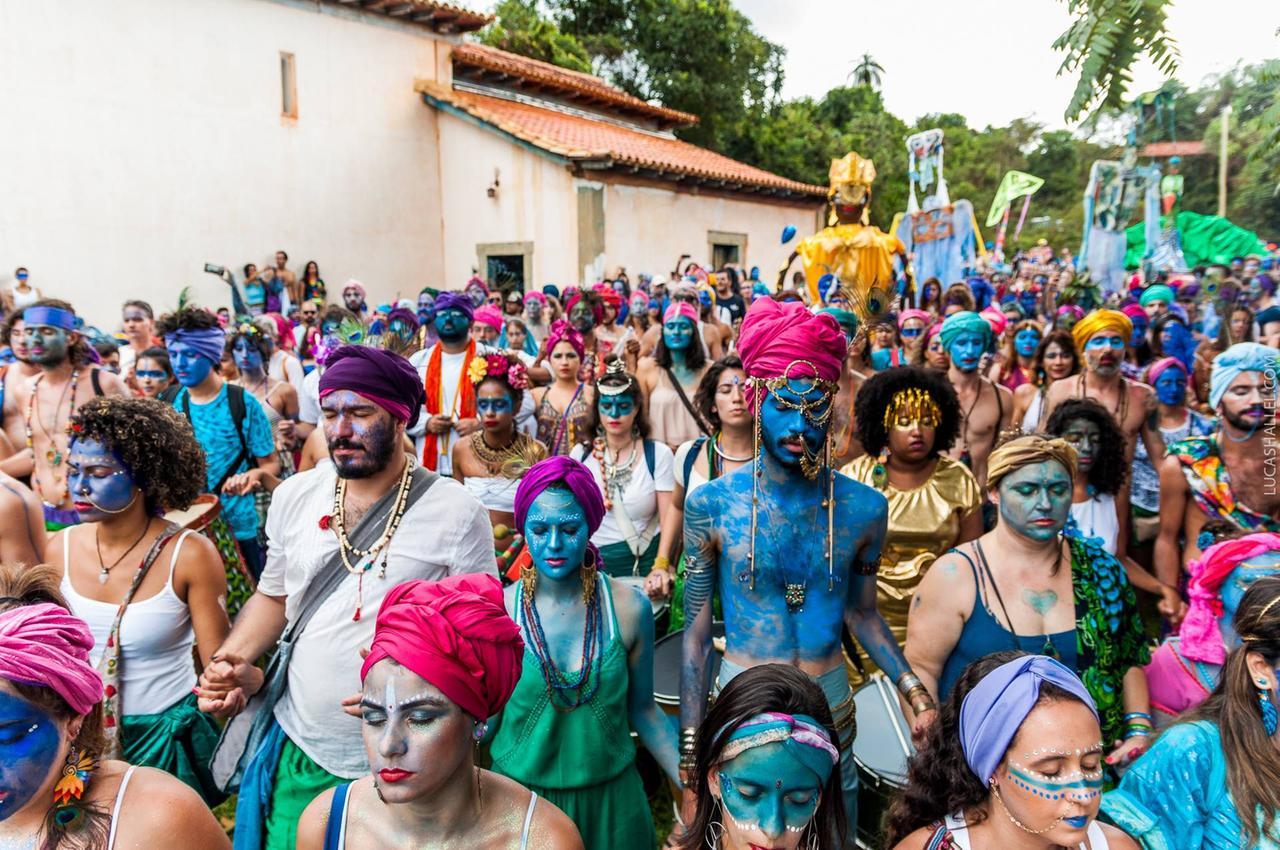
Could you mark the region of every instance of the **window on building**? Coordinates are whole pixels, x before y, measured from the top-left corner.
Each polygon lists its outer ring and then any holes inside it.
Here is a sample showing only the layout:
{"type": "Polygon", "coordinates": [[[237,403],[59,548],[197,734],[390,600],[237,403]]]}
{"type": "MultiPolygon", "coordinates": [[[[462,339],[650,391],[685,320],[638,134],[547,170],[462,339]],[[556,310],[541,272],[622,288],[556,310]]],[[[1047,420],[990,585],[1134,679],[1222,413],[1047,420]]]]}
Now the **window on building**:
{"type": "Polygon", "coordinates": [[[297,119],[298,115],[295,57],[293,53],[281,52],[280,57],[281,82],[282,90],[282,117],[297,119]]]}
{"type": "Polygon", "coordinates": [[[524,291],[524,277],[523,270],[525,257],[521,254],[509,254],[507,255],[491,255],[487,257],[485,278],[493,285],[506,291],[514,289],[524,291]]]}
{"type": "Polygon", "coordinates": [[[731,264],[742,264],[745,259],[747,238],[746,234],[715,231],[708,231],[708,244],[710,251],[710,258],[713,269],[719,269],[731,264]]]}
{"type": "Polygon", "coordinates": [[[713,267],[719,269],[724,267],[729,264],[735,264],[739,262],[739,246],[735,244],[729,244],[715,243],[713,246],[713,267]]]}

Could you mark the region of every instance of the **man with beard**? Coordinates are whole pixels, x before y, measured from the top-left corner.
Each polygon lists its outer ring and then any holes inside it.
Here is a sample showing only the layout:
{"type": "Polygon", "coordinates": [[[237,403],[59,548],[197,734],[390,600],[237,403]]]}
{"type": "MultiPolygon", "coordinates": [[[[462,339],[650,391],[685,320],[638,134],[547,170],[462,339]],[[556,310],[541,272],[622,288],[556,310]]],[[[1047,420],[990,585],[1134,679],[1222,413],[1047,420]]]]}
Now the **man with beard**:
{"type": "MultiPolygon", "coordinates": [[[[975,311],[961,311],[948,316],[942,324],[939,336],[950,360],[948,376],[957,394],[961,411],[960,432],[954,446],[947,452],[950,457],[963,463],[973,472],[981,489],[985,490],[987,459],[994,447],[1001,432],[1011,424],[1013,406],[1012,393],[1006,388],[982,376],[980,370],[984,354],[990,350],[994,336],[991,324],[975,311]]],[[[984,508],[989,523],[995,519],[989,509],[984,508]]]]}
{"type": "Polygon", "coordinates": [[[436,299],[433,325],[439,342],[429,348],[416,352],[409,361],[418,371],[425,391],[425,414],[408,433],[415,438],[417,450],[425,468],[447,476],[451,474],[451,453],[454,439],[471,435],[481,427],[477,412],[474,386],[467,375],[467,366],[477,354],[490,354],[492,349],[476,343],[471,337],[470,331],[476,309],[471,298],[465,293],[446,291],[436,299]]]}
{"type": "MultiPolygon", "coordinates": [[[[721,688],[746,668],[768,663],[792,664],[816,680],[830,704],[839,742],[844,802],[850,823],[856,823],[858,778],[851,751],[854,729],[854,706],[842,650],[842,630],[848,629],[914,708],[919,730],[933,720],[934,703],[905,661],[877,607],[876,575],[887,526],[887,499],[873,489],[833,470],[828,426],[847,340],[832,316],[811,314],[801,303],[763,299],[751,307],[743,321],[738,348],[748,380],[746,400],[757,420],[756,448],[750,464],[699,487],[685,502],[684,543],[686,558],[680,723],[682,774],[692,770],[697,730],[707,707],[712,643],[712,596],[719,596],[725,624],[725,651],[717,682],[721,688]]],[[[686,777],[686,816],[692,816],[691,777],[686,777]]]]}
{"type": "Polygon", "coordinates": [[[332,461],[287,479],[275,490],[267,521],[270,554],[257,591],[241,611],[233,629],[200,678],[200,709],[222,716],[236,715],[264,684],[264,673],[253,664],[290,626],[292,647],[286,671],[287,689],[271,709],[273,721],[262,746],[247,758],[236,814],[235,848],[293,849],[298,819],[309,802],[324,790],[370,773],[359,725],[344,714],[343,703],[359,681],[362,648],[371,645],[376,614],[385,595],[396,585],[416,579],[434,580],[466,572],[495,573],[488,511],[459,483],[422,469],[399,447],[420,414],[425,395],[416,371],[398,354],[359,346],[343,346],[330,355],[320,383],[323,433],[332,461]],[[309,613],[316,625],[305,627],[309,613]]]}
{"type": "Polygon", "coordinates": [[[1085,369],[1074,378],[1055,381],[1046,394],[1044,423],[1056,407],[1068,398],[1092,398],[1112,414],[1126,438],[1126,462],[1132,462],[1137,441],[1141,436],[1150,457],[1163,457],[1163,447],[1159,437],[1150,426],[1150,415],[1157,407],[1154,392],[1150,386],[1124,378],[1122,371],[1126,350],[1133,336],[1132,323],[1126,314],[1118,310],[1100,309],[1091,312],[1075,324],[1070,332],[1084,363],[1085,369]]]}
{"type": "Polygon", "coordinates": [[[217,495],[221,503],[221,513],[235,537],[246,565],[256,579],[263,569],[264,555],[259,539],[259,523],[253,492],[267,475],[278,475],[280,467],[271,426],[259,400],[244,388],[228,384],[219,373],[227,336],[212,313],[195,307],[185,307],[161,317],[156,328],[164,338],[177,381],[182,386],[172,405],[192,423],[193,431],[206,456],[206,491],[217,495]]]}
{"type": "Polygon", "coordinates": [[[434,326],[434,322],[436,314],[436,300],[439,296],[439,291],[431,287],[424,287],[418,295],[416,311],[419,325],[415,347],[418,352],[430,348],[439,341],[434,326]]]}
{"type": "Polygon", "coordinates": [[[1219,432],[1206,436],[1190,437],[1171,444],[1159,468],[1161,521],[1154,553],[1157,576],[1164,584],[1177,587],[1182,566],[1201,555],[1200,531],[1207,521],[1224,520],[1245,533],[1259,531],[1280,532],[1280,496],[1275,487],[1275,419],[1280,351],[1257,343],[1243,342],[1232,346],[1214,359],[1211,376],[1209,402],[1219,418],[1219,432]]]}
{"type": "Polygon", "coordinates": [[[361,319],[362,322],[367,322],[367,316],[366,291],[362,283],[352,278],[344,286],[342,293],[343,302],[346,309],[361,319]]]}
{"type": "Polygon", "coordinates": [[[91,365],[93,356],[88,342],[79,331],[82,323],[68,302],[43,298],[28,307],[22,312],[23,334],[28,362],[40,369],[31,381],[10,383],[5,402],[5,432],[14,447],[26,446],[3,468],[16,477],[30,476],[32,487],[42,500],[47,530],[53,531],[80,522],[68,492],[66,460],[68,449],[67,423],[75,409],[89,398],[105,395],[124,395],[126,390],[119,376],[91,365]]]}
{"type": "Polygon", "coordinates": [[[540,348],[549,330],[549,320],[547,297],[541,292],[532,289],[524,295],[524,321],[528,334],[540,348]]]}
{"type": "MultiPolygon", "coordinates": [[[[40,372],[39,366],[31,362],[26,343],[22,311],[9,313],[0,327],[0,338],[9,346],[14,358],[14,362],[0,366],[0,410],[3,410],[2,419],[5,429],[20,421],[21,412],[15,401],[16,388],[27,383],[40,372]]],[[[23,445],[22,441],[15,444],[9,430],[4,430],[4,450],[11,455],[0,464],[0,470],[15,476],[26,475],[22,470],[30,469],[30,462],[24,453],[13,454],[15,448],[23,445]]]]}

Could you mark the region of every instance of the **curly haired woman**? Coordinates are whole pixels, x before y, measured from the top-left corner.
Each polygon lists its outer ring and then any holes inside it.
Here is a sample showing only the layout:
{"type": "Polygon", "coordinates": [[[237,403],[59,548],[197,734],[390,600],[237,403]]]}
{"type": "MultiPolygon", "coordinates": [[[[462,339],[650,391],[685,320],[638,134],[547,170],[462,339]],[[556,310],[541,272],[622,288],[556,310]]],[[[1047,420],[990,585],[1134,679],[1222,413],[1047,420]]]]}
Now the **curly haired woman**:
{"type": "Polygon", "coordinates": [[[91,400],[76,410],[69,427],[72,435],[67,463],[71,496],[83,523],[60,531],[49,543],[48,560],[63,567],[61,589],[75,614],[88,624],[94,636],[93,662],[107,682],[103,706],[110,738],[107,756],[167,771],[193,787],[212,804],[221,800],[207,769],[219,733],[213,718],[198,712],[192,689],[196,682],[192,650],[194,643],[205,666],[231,629],[225,608],[226,580],[219,552],[206,537],[180,529],[163,518],[164,511],[187,509],[203,490],[205,457],[186,420],[172,407],[146,398],[110,397],[91,400]]]}

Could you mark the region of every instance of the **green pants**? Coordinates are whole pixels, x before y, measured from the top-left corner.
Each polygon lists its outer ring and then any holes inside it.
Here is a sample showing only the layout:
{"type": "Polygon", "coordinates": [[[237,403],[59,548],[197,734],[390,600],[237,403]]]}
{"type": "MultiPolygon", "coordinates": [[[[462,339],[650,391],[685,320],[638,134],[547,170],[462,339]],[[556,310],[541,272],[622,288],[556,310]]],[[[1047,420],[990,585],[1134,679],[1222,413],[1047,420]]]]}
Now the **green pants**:
{"type": "Polygon", "coordinates": [[[208,766],[219,737],[219,726],[212,716],[199,712],[195,695],[190,694],[163,712],[150,715],[127,715],[121,720],[122,758],[129,764],[156,768],[176,777],[197,791],[209,806],[215,807],[226,798],[217,788],[208,766]]]}
{"type": "Polygon", "coordinates": [[[603,562],[603,571],[612,577],[647,576],[651,570],[658,551],[659,539],[657,535],[637,560],[628,543],[624,541],[600,547],[600,552],[603,562]]]}
{"type": "Polygon", "coordinates": [[[305,808],[321,793],[347,781],[323,770],[290,740],[286,737],[276,773],[270,808],[266,821],[266,841],[264,850],[295,850],[298,823],[305,808]]]}

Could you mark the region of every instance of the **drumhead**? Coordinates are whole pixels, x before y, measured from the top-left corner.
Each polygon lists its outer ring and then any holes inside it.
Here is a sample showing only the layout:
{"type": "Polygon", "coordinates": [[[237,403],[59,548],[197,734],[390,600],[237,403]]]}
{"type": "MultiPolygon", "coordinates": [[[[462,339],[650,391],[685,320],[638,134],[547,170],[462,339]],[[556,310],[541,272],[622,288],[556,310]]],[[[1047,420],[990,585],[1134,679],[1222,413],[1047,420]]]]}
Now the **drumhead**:
{"type": "Polygon", "coordinates": [[[898,787],[904,787],[906,783],[908,758],[916,752],[911,741],[910,728],[901,710],[895,689],[882,673],[876,672],[854,695],[856,710],[857,733],[853,746],[853,754],[857,762],[870,776],[898,787]]]}
{"type": "MultiPolygon", "coordinates": [[[[680,702],[680,674],[682,658],[683,630],[666,635],[656,642],[654,650],[654,681],[655,701],[664,706],[678,706],[680,702]]],[[[722,660],[721,652],[714,651],[710,660],[710,681],[715,682],[722,660]]],[[[713,638],[724,638],[724,623],[718,621],[712,623],[713,638]]]]}
{"type": "Polygon", "coordinates": [[[175,510],[169,511],[164,514],[165,519],[185,529],[200,529],[220,512],[220,502],[215,494],[201,494],[186,510],[175,510]]]}

